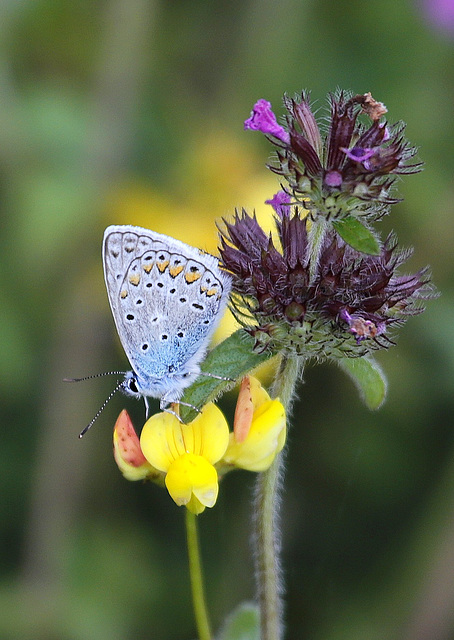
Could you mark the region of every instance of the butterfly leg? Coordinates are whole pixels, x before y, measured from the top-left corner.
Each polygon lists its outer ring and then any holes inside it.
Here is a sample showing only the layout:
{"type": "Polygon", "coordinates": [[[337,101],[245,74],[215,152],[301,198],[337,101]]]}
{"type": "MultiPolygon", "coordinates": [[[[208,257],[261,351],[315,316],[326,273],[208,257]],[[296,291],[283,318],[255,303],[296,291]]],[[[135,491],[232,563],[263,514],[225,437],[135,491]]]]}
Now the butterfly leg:
{"type": "Polygon", "coordinates": [[[181,405],[186,406],[192,409],[197,413],[201,413],[201,410],[197,407],[189,403],[183,402],[179,400],[174,401],[167,399],[165,395],[160,399],[160,409],[177,417],[180,422],[182,422],[180,415],[179,417],[178,409],[173,411],[173,405],[181,405]]]}
{"type": "Polygon", "coordinates": [[[179,400],[179,404],[186,406],[192,409],[198,413],[201,413],[201,409],[189,403],[184,402],[180,401],[179,400]]]}
{"type": "Polygon", "coordinates": [[[216,379],[229,382],[235,382],[236,380],[232,378],[218,375],[214,374],[210,372],[200,371],[199,375],[202,376],[210,377],[216,379]]]}
{"type": "Polygon", "coordinates": [[[149,405],[148,398],[147,396],[143,396],[145,406],[146,414],[146,420],[148,420],[149,416],[149,405]]]}

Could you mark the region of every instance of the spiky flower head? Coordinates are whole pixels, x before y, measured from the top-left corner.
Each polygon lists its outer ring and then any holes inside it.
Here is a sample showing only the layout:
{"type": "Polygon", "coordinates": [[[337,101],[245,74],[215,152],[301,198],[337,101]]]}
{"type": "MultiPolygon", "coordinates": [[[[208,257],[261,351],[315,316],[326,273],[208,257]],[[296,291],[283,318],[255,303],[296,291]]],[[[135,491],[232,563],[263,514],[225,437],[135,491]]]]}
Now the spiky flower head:
{"type": "Polygon", "coordinates": [[[225,227],[221,232],[221,254],[223,265],[233,276],[233,309],[237,318],[256,339],[256,348],[271,349],[274,353],[282,350],[298,355],[321,358],[360,357],[372,351],[393,344],[390,334],[393,328],[403,323],[407,317],[423,311],[422,300],[433,296],[427,268],[410,275],[399,275],[397,270],[408,257],[410,252],[399,250],[394,236],[390,235],[383,244],[378,255],[370,255],[357,251],[343,241],[333,228],[326,230],[315,265],[312,257],[306,219],[300,207],[294,206],[290,211],[282,206],[276,220],[277,238],[266,234],[259,225],[256,218],[243,210],[241,214],[237,212],[233,223],[225,222],[225,227]]]}
{"type": "Polygon", "coordinates": [[[327,126],[320,128],[311,107],[308,93],[304,92],[296,100],[284,96],[284,105],[287,111],[285,127],[279,125],[269,103],[262,99],[257,102],[249,119],[245,120],[245,129],[258,130],[267,135],[276,148],[276,162],[268,167],[289,183],[284,187],[294,202],[301,202],[313,218],[322,215],[329,219],[340,218],[351,215],[376,219],[387,213],[388,205],[399,201],[389,193],[398,174],[418,172],[423,163],[409,161],[416,153],[416,149],[410,146],[403,136],[405,124],[399,123],[390,126],[383,118],[387,111],[383,104],[374,100],[370,93],[357,95],[341,92],[329,95],[330,113],[327,126]],[[367,122],[362,121],[364,115],[367,122]]]}

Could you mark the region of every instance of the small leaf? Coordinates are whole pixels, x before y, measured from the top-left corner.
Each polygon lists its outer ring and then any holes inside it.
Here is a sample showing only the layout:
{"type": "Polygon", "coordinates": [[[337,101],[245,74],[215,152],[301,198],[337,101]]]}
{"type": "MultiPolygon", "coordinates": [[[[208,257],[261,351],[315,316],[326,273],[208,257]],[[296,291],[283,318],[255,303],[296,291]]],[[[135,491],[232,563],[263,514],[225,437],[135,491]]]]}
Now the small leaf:
{"type": "Polygon", "coordinates": [[[370,357],[352,358],[345,358],[338,361],[341,368],[344,372],[348,374],[358,389],[363,400],[369,409],[378,409],[382,404],[386,396],[387,388],[387,383],[386,378],[381,368],[375,360],[370,357]]]}
{"type": "Polygon", "coordinates": [[[219,640],[260,640],[260,624],[259,609],[257,605],[246,601],[238,606],[227,619],[225,624],[219,636],[219,640]]]}
{"type": "Polygon", "coordinates": [[[371,231],[367,228],[356,218],[351,216],[340,220],[333,221],[333,226],[339,234],[343,240],[353,248],[364,253],[374,255],[380,255],[380,246],[376,238],[371,231]]]}
{"type": "MultiPolygon", "coordinates": [[[[253,349],[255,340],[243,329],[239,329],[216,347],[210,352],[201,366],[202,371],[206,372],[210,375],[200,375],[183,396],[182,401],[199,408],[203,407],[206,403],[214,400],[224,391],[228,390],[232,385],[232,381],[236,381],[273,356],[271,352],[256,353],[253,349]],[[221,376],[227,380],[218,379],[211,376],[221,376]]],[[[180,404],[180,414],[183,421],[188,422],[196,418],[196,412],[189,407],[180,404]]]]}

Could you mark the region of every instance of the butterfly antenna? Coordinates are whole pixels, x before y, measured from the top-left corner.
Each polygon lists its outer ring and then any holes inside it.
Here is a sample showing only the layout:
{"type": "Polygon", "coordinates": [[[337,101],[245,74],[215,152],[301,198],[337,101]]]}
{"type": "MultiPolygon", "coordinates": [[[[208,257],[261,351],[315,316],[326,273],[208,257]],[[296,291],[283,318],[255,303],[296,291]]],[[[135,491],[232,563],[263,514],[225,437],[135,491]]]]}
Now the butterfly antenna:
{"type": "Polygon", "coordinates": [[[112,371],[110,372],[105,372],[87,376],[80,378],[64,378],[63,381],[66,382],[79,382],[88,380],[92,379],[109,375],[124,375],[127,373],[123,371],[112,371]]]}
{"type": "MultiPolygon", "coordinates": [[[[79,435],[79,438],[82,438],[95,422],[98,418],[108,403],[112,398],[121,388],[124,384],[124,380],[121,380],[109,395],[88,425],[83,429],[79,435]]],[[[77,379],[73,380],[68,381],[80,381],[77,379]]],[[[80,380],[84,380],[87,378],[83,378],[80,380]]],[[[98,377],[96,376],[89,376],[92,377],[98,377]]],[[[98,375],[103,375],[102,373],[98,375]]]]}

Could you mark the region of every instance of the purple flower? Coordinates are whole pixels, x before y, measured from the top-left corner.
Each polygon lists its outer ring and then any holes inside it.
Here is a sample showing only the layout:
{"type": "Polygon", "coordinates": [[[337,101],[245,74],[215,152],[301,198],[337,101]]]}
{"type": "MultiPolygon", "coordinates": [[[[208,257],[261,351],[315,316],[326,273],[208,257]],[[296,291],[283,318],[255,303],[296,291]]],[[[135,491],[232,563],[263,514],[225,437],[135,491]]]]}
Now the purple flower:
{"type": "Polygon", "coordinates": [[[287,111],[287,122],[285,128],[278,125],[270,104],[265,100],[258,100],[250,119],[246,121],[245,127],[259,130],[275,138],[276,158],[270,169],[288,182],[288,193],[293,201],[304,201],[312,216],[324,215],[330,218],[343,217],[353,214],[376,219],[385,214],[387,205],[399,201],[390,195],[390,190],[398,174],[418,172],[422,165],[418,162],[408,162],[417,152],[403,138],[404,124],[389,125],[380,121],[386,112],[386,107],[372,97],[370,93],[353,95],[342,92],[330,96],[330,114],[327,127],[319,127],[310,105],[309,94],[304,92],[298,99],[284,98],[284,105],[287,111]],[[363,121],[365,115],[369,123],[363,121]]]}
{"type": "Polygon", "coordinates": [[[281,190],[274,195],[272,199],[265,200],[265,204],[268,204],[272,206],[277,214],[281,217],[284,215],[289,215],[290,211],[290,207],[291,199],[289,195],[283,190],[281,190]]]}
{"type": "Polygon", "coordinates": [[[256,130],[260,131],[266,135],[270,135],[278,139],[285,144],[288,144],[289,140],[289,136],[285,129],[277,123],[276,117],[271,108],[271,103],[263,99],[259,99],[254,106],[250,117],[244,123],[244,128],[247,130],[256,130]]]}
{"type": "Polygon", "coordinates": [[[345,307],[339,314],[339,318],[345,322],[349,327],[350,332],[354,335],[358,346],[362,340],[369,338],[374,338],[378,335],[385,332],[386,328],[386,322],[382,322],[377,325],[373,321],[365,319],[360,315],[350,315],[350,314],[345,307]]]}
{"type": "Polygon", "coordinates": [[[452,36],[454,35],[454,4],[453,0],[424,0],[420,0],[421,8],[427,19],[430,23],[441,31],[452,36]]]}
{"type": "Polygon", "coordinates": [[[435,296],[427,269],[423,269],[411,275],[398,275],[398,269],[408,257],[411,252],[399,251],[394,236],[388,236],[379,255],[370,255],[359,252],[348,245],[331,229],[325,234],[316,265],[311,265],[310,242],[307,230],[307,222],[298,206],[294,206],[291,213],[283,213],[276,221],[279,245],[261,229],[255,217],[243,210],[241,214],[237,212],[233,223],[225,222],[225,230],[221,232],[221,257],[223,265],[233,276],[233,306],[237,318],[255,338],[257,348],[268,348],[275,352],[285,350],[298,355],[314,356],[318,358],[361,357],[373,350],[387,347],[393,343],[389,334],[392,329],[404,323],[408,317],[422,311],[424,300],[435,296]]]}
{"type": "Polygon", "coordinates": [[[355,146],[351,149],[341,148],[341,149],[347,156],[349,158],[355,162],[359,162],[364,163],[376,153],[376,149],[366,149],[355,146]]]}
{"type": "Polygon", "coordinates": [[[333,170],[326,172],[324,179],[324,182],[326,186],[336,188],[340,187],[342,184],[342,175],[339,171],[333,170]]]}

